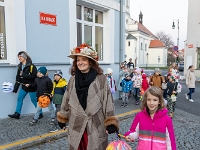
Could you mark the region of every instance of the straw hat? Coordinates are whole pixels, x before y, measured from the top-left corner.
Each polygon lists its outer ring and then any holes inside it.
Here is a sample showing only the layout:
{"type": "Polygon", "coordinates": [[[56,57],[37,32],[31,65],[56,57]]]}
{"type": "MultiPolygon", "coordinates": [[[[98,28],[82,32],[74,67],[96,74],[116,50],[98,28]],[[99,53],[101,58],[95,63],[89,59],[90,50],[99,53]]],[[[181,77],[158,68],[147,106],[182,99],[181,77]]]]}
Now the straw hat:
{"type": "Polygon", "coordinates": [[[67,56],[73,59],[74,59],[78,56],[84,56],[89,58],[93,60],[98,64],[98,58],[96,50],[95,50],[88,45],[89,44],[84,43],[82,44],[78,47],[77,47],[72,50],[71,51],[69,56],[67,56]]]}

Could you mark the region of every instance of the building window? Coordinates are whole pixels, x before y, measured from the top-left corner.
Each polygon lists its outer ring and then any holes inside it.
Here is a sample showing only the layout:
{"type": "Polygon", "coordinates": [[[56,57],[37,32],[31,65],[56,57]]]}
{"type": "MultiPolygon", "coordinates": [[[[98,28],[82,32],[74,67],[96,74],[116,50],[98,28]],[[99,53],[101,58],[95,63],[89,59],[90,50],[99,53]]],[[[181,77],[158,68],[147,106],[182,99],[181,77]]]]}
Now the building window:
{"type": "Polygon", "coordinates": [[[130,46],[130,41],[128,41],[128,46],[130,46]]]}
{"type": "Polygon", "coordinates": [[[76,11],[77,15],[76,13],[77,19],[81,19],[81,6],[80,5],[76,5],[76,11]]]}
{"type": "Polygon", "coordinates": [[[103,24],[103,12],[97,11],[95,11],[95,23],[103,24]]]}
{"type": "Polygon", "coordinates": [[[77,45],[79,45],[82,43],[86,43],[96,49],[98,54],[99,61],[103,61],[103,26],[103,12],[90,8],[78,5],[76,6],[77,12],[77,45]],[[79,16],[78,14],[79,12],[79,16]]]}
{"type": "Polygon", "coordinates": [[[0,0],[0,2],[4,2],[4,0],[0,0]]]}
{"type": "Polygon", "coordinates": [[[84,8],[84,20],[86,21],[93,22],[93,9],[92,9],[85,7],[84,8]]]}
{"type": "Polygon", "coordinates": [[[200,69],[200,48],[197,48],[197,69],[200,69]]]}
{"type": "Polygon", "coordinates": [[[145,51],[147,51],[147,44],[145,44],[145,51]]]}
{"type": "Polygon", "coordinates": [[[141,50],[143,50],[143,46],[142,48],[143,44],[141,42],[141,50]]]}
{"type": "MultiPolygon", "coordinates": [[[[7,55],[6,42],[6,38],[5,23],[5,16],[4,7],[2,6],[0,6],[0,51],[1,55],[0,56],[0,60],[7,60],[7,55]]],[[[4,1],[2,0],[1,0],[2,2],[4,1]]]]}

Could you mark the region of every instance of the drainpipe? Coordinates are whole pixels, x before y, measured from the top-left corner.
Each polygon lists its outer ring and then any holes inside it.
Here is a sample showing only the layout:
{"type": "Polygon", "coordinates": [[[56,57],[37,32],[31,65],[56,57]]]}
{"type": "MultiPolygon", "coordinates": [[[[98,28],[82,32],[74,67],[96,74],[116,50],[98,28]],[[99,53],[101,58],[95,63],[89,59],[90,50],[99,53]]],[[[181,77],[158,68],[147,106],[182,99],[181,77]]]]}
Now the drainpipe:
{"type": "Polygon", "coordinates": [[[123,29],[122,29],[124,21],[123,20],[123,0],[120,0],[120,38],[119,45],[120,49],[119,54],[119,61],[120,63],[123,62],[124,55],[123,54],[123,43],[122,45],[123,41],[123,35],[124,37],[123,33],[123,29]]]}

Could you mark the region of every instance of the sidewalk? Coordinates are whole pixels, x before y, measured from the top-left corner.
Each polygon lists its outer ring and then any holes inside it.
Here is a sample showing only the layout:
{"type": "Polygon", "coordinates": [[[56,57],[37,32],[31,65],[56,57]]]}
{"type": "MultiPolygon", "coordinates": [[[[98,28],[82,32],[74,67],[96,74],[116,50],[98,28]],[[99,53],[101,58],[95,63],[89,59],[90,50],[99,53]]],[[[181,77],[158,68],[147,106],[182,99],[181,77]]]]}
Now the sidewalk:
{"type": "MultiPolygon", "coordinates": [[[[67,135],[66,131],[62,130],[58,130],[60,131],[53,133],[49,133],[49,131],[52,127],[52,125],[50,125],[50,114],[49,112],[45,112],[43,113],[44,117],[38,121],[38,123],[34,126],[30,126],[29,123],[32,119],[34,114],[22,115],[20,119],[18,120],[9,118],[1,119],[0,120],[0,150],[5,150],[3,149],[9,150],[14,149],[12,150],[22,149],[26,147],[29,147],[33,145],[53,139],[55,139],[67,136],[67,135]]],[[[124,108],[120,108],[121,102],[121,100],[116,100],[115,103],[115,111],[119,118],[121,117],[128,116],[135,113],[135,112],[139,111],[139,106],[134,104],[133,98],[131,96],[130,101],[128,107],[124,108]]]]}

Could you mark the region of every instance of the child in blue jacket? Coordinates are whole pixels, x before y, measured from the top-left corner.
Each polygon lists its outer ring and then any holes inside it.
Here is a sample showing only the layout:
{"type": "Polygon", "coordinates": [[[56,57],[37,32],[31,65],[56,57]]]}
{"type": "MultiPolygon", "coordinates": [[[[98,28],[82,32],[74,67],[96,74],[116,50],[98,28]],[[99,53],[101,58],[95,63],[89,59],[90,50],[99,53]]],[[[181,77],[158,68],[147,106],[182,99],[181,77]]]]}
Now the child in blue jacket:
{"type": "Polygon", "coordinates": [[[122,93],[123,91],[122,98],[122,102],[121,107],[127,107],[129,93],[132,88],[133,81],[132,83],[131,78],[128,72],[127,74],[126,72],[125,77],[120,84],[120,85],[122,88],[122,93]]]}

